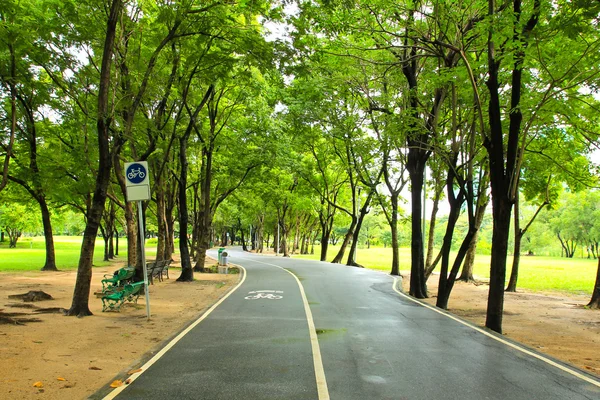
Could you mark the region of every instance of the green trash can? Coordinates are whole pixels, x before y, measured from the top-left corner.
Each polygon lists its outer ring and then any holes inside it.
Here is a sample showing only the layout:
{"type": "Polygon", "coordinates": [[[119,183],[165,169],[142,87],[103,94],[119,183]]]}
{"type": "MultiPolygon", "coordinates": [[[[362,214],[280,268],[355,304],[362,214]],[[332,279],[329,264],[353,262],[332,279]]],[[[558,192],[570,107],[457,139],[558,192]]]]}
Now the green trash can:
{"type": "Polygon", "coordinates": [[[221,256],[222,252],[226,250],[225,248],[219,248],[218,251],[218,263],[221,264],[221,259],[222,261],[221,256]]]}

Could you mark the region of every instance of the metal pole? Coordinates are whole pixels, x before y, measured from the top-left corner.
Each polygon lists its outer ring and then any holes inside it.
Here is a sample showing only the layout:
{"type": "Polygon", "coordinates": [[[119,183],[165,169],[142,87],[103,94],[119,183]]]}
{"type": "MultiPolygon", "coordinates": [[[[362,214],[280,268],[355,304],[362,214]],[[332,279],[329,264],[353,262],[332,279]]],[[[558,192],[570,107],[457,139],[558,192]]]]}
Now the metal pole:
{"type": "Polygon", "coordinates": [[[144,280],[145,292],[146,310],[147,314],[147,320],[151,319],[150,318],[150,306],[149,291],[147,271],[145,252],[145,237],[143,219],[142,205],[142,201],[138,201],[138,211],[139,229],[141,248],[141,255],[143,267],[144,280]]]}

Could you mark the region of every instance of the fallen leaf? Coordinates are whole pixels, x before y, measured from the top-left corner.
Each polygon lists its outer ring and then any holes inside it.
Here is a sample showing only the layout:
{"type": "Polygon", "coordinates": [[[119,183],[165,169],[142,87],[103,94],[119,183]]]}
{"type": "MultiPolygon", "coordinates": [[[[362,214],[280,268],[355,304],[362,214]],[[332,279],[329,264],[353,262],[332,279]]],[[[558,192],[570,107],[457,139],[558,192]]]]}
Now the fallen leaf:
{"type": "Polygon", "coordinates": [[[91,366],[90,365],[89,370],[103,370],[100,368],[95,366],[91,366]]]}
{"type": "Polygon", "coordinates": [[[112,382],[110,386],[111,388],[115,388],[119,387],[123,385],[123,382],[120,380],[116,380],[112,382]]]}
{"type": "Polygon", "coordinates": [[[126,380],[125,383],[125,384],[129,385],[131,382],[131,378],[130,378],[126,380]]]}
{"type": "Polygon", "coordinates": [[[66,379],[61,377],[58,377],[57,380],[60,381],[66,381],[66,379]]]}
{"type": "Polygon", "coordinates": [[[128,371],[128,375],[132,375],[136,373],[140,372],[143,370],[140,368],[137,369],[128,371]]]}
{"type": "Polygon", "coordinates": [[[34,386],[32,387],[41,388],[43,387],[43,383],[40,381],[36,382],[32,385],[34,386]]]}

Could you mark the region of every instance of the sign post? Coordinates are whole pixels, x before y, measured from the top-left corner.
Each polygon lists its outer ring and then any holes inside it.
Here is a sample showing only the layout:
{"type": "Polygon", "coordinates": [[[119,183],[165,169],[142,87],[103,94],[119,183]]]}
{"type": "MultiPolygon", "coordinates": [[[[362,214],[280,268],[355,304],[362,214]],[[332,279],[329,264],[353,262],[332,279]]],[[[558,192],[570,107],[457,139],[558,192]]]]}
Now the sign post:
{"type": "Polygon", "coordinates": [[[150,320],[150,305],[148,281],[145,251],[145,236],[143,218],[142,201],[146,200],[150,200],[150,189],[148,163],[144,161],[139,162],[125,163],[125,169],[127,196],[127,201],[138,201],[138,218],[141,247],[141,256],[143,268],[145,295],[147,319],[150,320]]]}

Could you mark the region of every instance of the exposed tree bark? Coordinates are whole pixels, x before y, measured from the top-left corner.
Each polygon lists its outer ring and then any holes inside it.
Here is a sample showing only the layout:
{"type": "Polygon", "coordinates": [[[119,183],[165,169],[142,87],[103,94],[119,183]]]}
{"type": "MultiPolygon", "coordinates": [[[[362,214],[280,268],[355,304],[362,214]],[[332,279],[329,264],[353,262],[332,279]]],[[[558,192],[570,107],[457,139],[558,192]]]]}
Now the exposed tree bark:
{"type": "Polygon", "coordinates": [[[349,228],[347,232],[344,236],[342,243],[338,252],[334,258],[330,263],[341,263],[345,252],[348,245],[353,235],[354,229],[357,223],[357,219],[355,215],[352,215],[351,223],[349,228]]]}
{"type": "MultiPolygon", "coordinates": [[[[127,242],[127,266],[135,266],[138,270],[138,274],[142,274],[139,269],[143,267],[140,259],[138,263],[138,231],[134,209],[134,202],[127,201],[119,204],[123,208],[125,220],[125,229],[128,241],[127,242]]],[[[118,155],[124,142],[120,140],[117,140],[115,154],[113,161],[114,174],[118,184],[125,197],[127,192],[125,176],[118,155]]]]}
{"type": "Polygon", "coordinates": [[[518,195],[515,197],[514,212],[514,233],[515,231],[513,262],[509,282],[505,290],[508,292],[516,292],[517,287],[519,263],[520,263],[521,246],[522,240],[524,236],[539,214],[549,203],[548,197],[540,206],[527,224],[523,229],[520,228],[519,213],[519,200],[518,195]]]}
{"type": "Polygon", "coordinates": [[[5,188],[8,182],[8,176],[10,160],[12,154],[15,137],[15,134],[17,126],[17,101],[16,97],[17,93],[16,84],[16,58],[13,44],[8,42],[7,46],[10,54],[10,75],[11,75],[6,83],[8,85],[10,93],[11,121],[8,145],[3,146],[5,153],[2,172],[2,178],[0,181],[0,192],[5,188]]]}
{"type": "MultiPolygon", "coordinates": [[[[508,137],[506,141],[503,134],[501,110],[499,72],[500,61],[503,57],[497,57],[492,27],[489,31],[488,42],[488,79],[486,83],[490,94],[489,105],[489,114],[490,136],[485,138],[484,143],[489,156],[494,225],[493,230],[490,275],[490,285],[486,321],[486,327],[502,334],[502,324],[507,255],[511,213],[519,177],[519,156],[518,152],[522,118],[520,99],[521,101],[523,65],[527,43],[526,39],[537,24],[540,11],[540,0],[534,0],[533,11],[528,22],[522,27],[520,23],[522,14],[521,0],[513,0],[514,26],[513,41],[516,47],[514,55],[511,82],[511,99],[509,119],[508,137]]],[[[488,0],[488,16],[494,17],[496,10],[495,0],[488,0]]]]}
{"type": "Polygon", "coordinates": [[[360,209],[355,229],[354,230],[352,238],[352,242],[347,261],[346,265],[364,268],[363,266],[356,262],[356,250],[359,239],[360,231],[363,221],[365,217],[369,212],[370,203],[372,199],[374,194],[374,190],[370,190],[364,204],[360,209]]]}
{"type": "Polygon", "coordinates": [[[110,73],[115,40],[116,26],[119,20],[122,8],[122,0],[113,0],[108,17],[100,74],[98,100],[97,125],[99,156],[98,170],[92,204],[87,215],[87,221],[78,266],[76,283],[71,306],[65,315],[72,316],[84,316],[92,314],[89,308],[89,297],[92,274],[93,253],[98,229],[101,219],[107,194],[107,190],[110,179],[112,154],[110,150],[109,131],[112,120],[110,113],[109,104],[110,73]]]}
{"type": "MultiPolygon", "coordinates": [[[[483,221],[490,198],[484,191],[488,189],[482,189],[482,187],[487,188],[487,178],[479,180],[479,192],[477,200],[477,205],[475,213],[475,226],[476,232],[468,250],[459,280],[468,282],[474,280],[473,272],[475,255],[477,246],[478,233],[483,221]]],[[[487,169],[483,177],[488,177],[487,169]]]]}
{"type": "Polygon", "coordinates": [[[586,306],[593,309],[600,309],[600,258],[598,261],[598,265],[596,278],[595,283],[590,302],[586,306]]]}
{"type": "Polygon", "coordinates": [[[437,214],[439,210],[439,204],[443,190],[443,186],[434,184],[434,191],[433,202],[430,220],[428,236],[426,257],[425,264],[425,279],[427,280],[434,270],[440,257],[436,257],[435,263],[433,258],[434,248],[435,230],[436,224],[437,214]]]}
{"type": "Polygon", "coordinates": [[[241,238],[242,246],[243,251],[248,252],[248,248],[246,242],[244,230],[241,221],[241,220],[238,216],[238,223],[241,234],[241,238]]]}
{"type": "Polygon", "coordinates": [[[407,167],[411,183],[411,216],[411,267],[410,286],[409,295],[420,299],[428,297],[425,277],[424,264],[424,248],[422,226],[421,222],[422,208],[422,193],[424,181],[424,173],[426,157],[420,156],[417,151],[409,152],[407,167]]]}
{"type": "Polygon", "coordinates": [[[193,281],[193,272],[190,257],[190,251],[188,245],[188,223],[189,219],[187,201],[187,173],[188,169],[187,152],[187,143],[192,130],[190,124],[187,130],[179,139],[179,156],[180,170],[178,182],[178,188],[179,196],[178,208],[180,235],[179,246],[182,272],[177,281],[184,282],[189,282],[193,281]]]}

